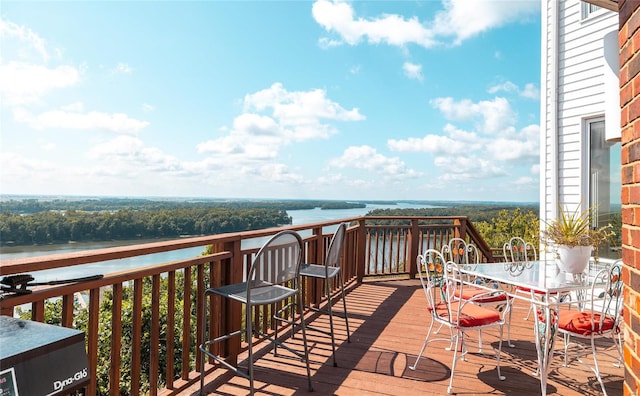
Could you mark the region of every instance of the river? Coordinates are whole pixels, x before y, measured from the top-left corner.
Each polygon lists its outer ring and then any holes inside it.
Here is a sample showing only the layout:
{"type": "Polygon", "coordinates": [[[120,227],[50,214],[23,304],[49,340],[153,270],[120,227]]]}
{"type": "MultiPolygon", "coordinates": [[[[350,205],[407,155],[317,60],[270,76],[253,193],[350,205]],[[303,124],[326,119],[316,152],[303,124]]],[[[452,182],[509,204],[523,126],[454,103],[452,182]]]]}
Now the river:
{"type": "MultiPolygon", "coordinates": [[[[106,274],[134,268],[143,267],[163,262],[167,262],[200,255],[204,248],[200,247],[192,248],[122,259],[35,272],[31,273],[37,282],[43,282],[80,277],[98,274],[106,274]]],[[[65,253],[86,250],[143,243],[157,241],[153,240],[146,241],[137,240],[131,241],[86,242],[76,243],[28,246],[4,247],[0,248],[0,259],[7,259],[65,253]]],[[[292,218],[292,225],[298,225],[366,215],[370,210],[391,208],[396,209],[433,207],[428,205],[420,204],[399,203],[395,205],[379,205],[369,204],[364,208],[322,210],[318,208],[306,210],[287,210],[288,215],[292,218]]],[[[259,246],[263,241],[253,241],[259,246]]]]}

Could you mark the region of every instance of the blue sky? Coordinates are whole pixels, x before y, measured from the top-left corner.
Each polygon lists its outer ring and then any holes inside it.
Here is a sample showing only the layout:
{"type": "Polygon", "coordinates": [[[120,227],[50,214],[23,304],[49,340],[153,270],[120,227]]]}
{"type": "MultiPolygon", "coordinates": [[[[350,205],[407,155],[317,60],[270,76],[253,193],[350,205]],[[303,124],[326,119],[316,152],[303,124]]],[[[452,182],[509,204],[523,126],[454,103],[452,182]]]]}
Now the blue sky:
{"type": "Polygon", "coordinates": [[[314,199],[539,201],[540,2],[511,0],[381,1],[190,1],[36,2],[4,0],[0,12],[0,193],[5,194],[36,194],[314,199]]]}

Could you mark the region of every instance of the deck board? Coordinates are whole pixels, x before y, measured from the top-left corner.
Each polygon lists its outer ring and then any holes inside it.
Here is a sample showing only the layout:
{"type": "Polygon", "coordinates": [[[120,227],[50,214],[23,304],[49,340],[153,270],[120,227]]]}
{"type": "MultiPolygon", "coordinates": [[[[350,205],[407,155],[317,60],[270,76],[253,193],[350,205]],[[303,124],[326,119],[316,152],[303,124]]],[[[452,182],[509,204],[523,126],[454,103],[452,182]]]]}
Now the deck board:
{"type": "MultiPolygon", "coordinates": [[[[261,395],[443,395],[447,393],[453,353],[444,349],[449,342],[431,342],[415,371],[409,369],[421,347],[430,321],[423,292],[417,280],[388,280],[363,283],[349,288],[347,298],[352,343],[347,342],[344,320],[335,319],[338,367],[332,367],[330,337],[312,330],[308,332],[313,393],[308,392],[304,363],[286,351],[277,357],[265,350],[260,352],[255,364],[256,394],[261,395]]],[[[525,321],[528,306],[518,301],[514,306],[511,333],[514,348],[503,343],[501,369],[507,380],[498,381],[492,348],[498,345],[498,331],[494,329],[483,331],[484,354],[477,353],[477,332],[470,333],[467,341],[470,351],[467,361],[458,361],[454,382],[454,393],[461,395],[540,395],[539,379],[533,375],[537,365],[533,332],[533,320],[525,321]]],[[[594,373],[576,361],[562,368],[562,357],[557,355],[551,363],[547,389],[548,395],[598,395],[602,394],[594,373]]],[[[248,381],[222,370],[217,370],[207,377],[206,394],[233,395],[248,395],[248,381]]],[[[613,365],[614,359],[604,356],[600,365],[603,379],[609,395],[621,395],[624,369],[613,365]]],[[[325,315],[313,314],[311,318],[313,327],[328,329],[330,323],[325,315]]],[[[197,395],[199,387],[195,385],[179,395],[197,395]]],[[[302,351],[302,339],[298,336],[289,342],[302,351]]],[[[601,346],[614,352],[613,344],[605,341],[601,346]]],[[[337,303],[334,310],[340,312],[342,305],[337,303]]],[[[588,354],[587,361],[592,364],[592,358],[588,354]]],[[[556,350],[562,341],[556,340],[556,350]]]]}

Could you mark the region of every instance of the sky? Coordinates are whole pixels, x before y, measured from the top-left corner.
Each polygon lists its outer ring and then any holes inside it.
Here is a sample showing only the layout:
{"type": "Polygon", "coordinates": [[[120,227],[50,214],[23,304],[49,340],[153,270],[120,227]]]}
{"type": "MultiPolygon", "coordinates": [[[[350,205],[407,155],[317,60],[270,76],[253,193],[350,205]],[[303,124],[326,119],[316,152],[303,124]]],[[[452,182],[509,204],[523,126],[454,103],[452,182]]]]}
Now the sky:
{"type": "Polygon", "coordinates": [[[0,194],[149,197],[190,197],[268,199],[539,201],[540,39],[540,1],[510,0],[380,1],[21,1],[3,0],[0,10],[0,194]]]}

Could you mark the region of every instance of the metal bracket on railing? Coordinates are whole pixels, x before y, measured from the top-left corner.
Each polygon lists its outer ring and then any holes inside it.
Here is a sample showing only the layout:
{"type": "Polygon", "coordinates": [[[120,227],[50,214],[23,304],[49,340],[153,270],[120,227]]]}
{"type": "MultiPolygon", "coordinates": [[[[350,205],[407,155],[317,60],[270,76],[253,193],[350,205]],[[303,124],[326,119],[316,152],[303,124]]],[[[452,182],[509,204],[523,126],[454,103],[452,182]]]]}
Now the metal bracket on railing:
{"type": "Polygon", "coordinates": [[[26,274],[18,274],[4,277],[0,281],[0,293],[1,291],[0,300],[13,296],[29,294],[33,291],[27,287],[47,285],[56,285],[74,283],[96,280],[103,278],[103,274],[77,278],[44,282],[31,282],[34,280],[33,276],[26,274]]]}

